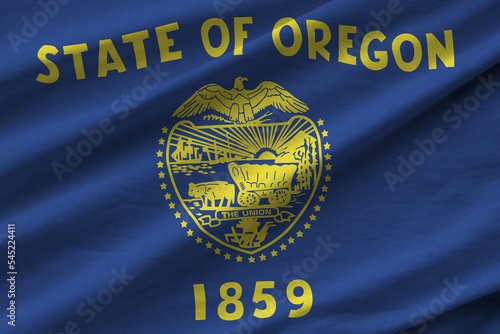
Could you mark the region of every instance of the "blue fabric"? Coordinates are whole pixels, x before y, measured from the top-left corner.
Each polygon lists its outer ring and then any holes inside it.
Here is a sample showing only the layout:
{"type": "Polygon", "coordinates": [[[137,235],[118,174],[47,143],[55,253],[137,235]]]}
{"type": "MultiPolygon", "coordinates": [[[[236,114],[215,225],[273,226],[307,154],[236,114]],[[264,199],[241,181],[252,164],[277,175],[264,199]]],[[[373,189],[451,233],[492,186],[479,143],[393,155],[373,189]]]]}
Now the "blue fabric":
{"type": "MultiPolygon", "coordinates": [[[[465,1],[225,1],[31,1],[3,2],[0,24],[0,98],[2,105],[0,116],[0,234],[3,277],[15,276],[15,298],[9,297],[10,281],[1,280],[1,333],[354,333],[474,333],[495,334],[500,332],[500,112],[500,7],[497,0],[465,1]],[[277,207],[294,215],[287,221],[260,216],[261,225],[274,219],[260,251],[253,253],[228,237],[237,220],[222,221],[220,226],[204,225],[199,215],[216,212],[188,206],[213,196],[216,204],[248,213],[235,197],[243,191],[225,161],[213,173],[173,174],[175,126],[182,120],[218,129],[227,136],[236,136],[236,127],[250,131],[250,120],[242,125],[222,113],[222,102],[202,113],[181,118],[172,115],[203,86],[214,83],[229,92],[237,77],[247,77],[244,91],[257,89],[263,81],[274,83],[296,99],[307,105],[307,111],[286,112],[276,103],[255,114],[256,119],[269,112],[268,123],[280,130],[295,116],[304,116],[311,132],[306,151],[322,162],[311,167],[318,176],[311,189],[292,188],[292,204],[277,207]],[[357,27],[357,36],[379,29],[387,39],[372,42],[367,51],[373,61],[375,51],[387,51],[388,64],[378,72],[370,69],[361,61],[359,42],[347,51],[356,58],[356,66],[339,61],[339,26],[357,27]],[[272,28],[282,18],[293,18],[302,32],[302,45],[295,55],[284,56],[273,43],[272,28]],[[223,19],[231,36],[228,48],[219,58],[208,54],[201,38],[201,26],[211,18],[223,19]],[[412,34],[422,45],[422,60],[416,69],[406,73],[396,62],[391,43],[403,34],[412,34]],[[221,320],[221,285],[236,281],[242,288],[243,315],[235,320],[221,320]],[[320,53],[309,59],[307,20],[323,21],[330,29],[329,61],[320,53]],[[433,34],[444,47],[447,30],[452,30],[454,67],[437,58],[437,69],[429,69],[427,34],[433,34]],[[301,307],[292,303],[286,287],[296,280],[305,281],[312,291],[312,308],[304,315],[291,319],[288,313],[301,307]],[[105,77],[98,77],[99,42],[110,38],[127,71],[110,70],[105,77]],[[274,281],[273,299],[277,301],[275,313],[264,319],[253,317],[254,310],[267,308],[265,302],[252,303],[257,282],[274,281]],[[173,42],[169,52],[182,51],[182,59],[161,62],[156,28],[175,22],[179,27],[166,33],[173,42]],[[234,204],[227,204],[217,195],[195,195],[187,189],[190,182],[207,192],[207,181],[234,186],[234,204]],[[147,29],[144,45],[147,68],[138,68],[132,43],[123,43],[122,36],[147,29]],[[89,50],[82,53],[85,79],[77,80],[72,54],[65,55],[64,46],[85,43],[89,50]],[[60,75],[53,84],[36,80],[51,71],[37,55],[47,44],[58,49],[46,58],[57,66],[60,75]],[[243,55],[235,55],[235,18],[252,17],[252,24],[244,23],[243,55]],[[195,286],[203,283],[206,297],[205,320],[196,320],[195,286]],[[7,247],[13,236],[7,226],[15,223],[15,275],[9,275],[7,247]],[[11,301],[15,301],[15,327],[8,325],[11,301]]],[[[408,63],[414,55],[411,42],[401,44],[402,59],[408,63]]],[[[284,47],[291,47],[294,40],[289,25],[280,34],[284,47]]],[[[261,159],[257,173],[285,164],[261,159]]],[[[209,34],[213,48],[222,42],[217,26],[209,34]]],[[[261,193],[263,205],[272,205],[269,193],[261,193]]],[[[289,142],[289,158],[301,148],[289,142]]],[[[314,35],[318,42],[325,36],[319,29],[314,35]]],[[[293,294],[305,293],[297,287],[293,294]]]]}

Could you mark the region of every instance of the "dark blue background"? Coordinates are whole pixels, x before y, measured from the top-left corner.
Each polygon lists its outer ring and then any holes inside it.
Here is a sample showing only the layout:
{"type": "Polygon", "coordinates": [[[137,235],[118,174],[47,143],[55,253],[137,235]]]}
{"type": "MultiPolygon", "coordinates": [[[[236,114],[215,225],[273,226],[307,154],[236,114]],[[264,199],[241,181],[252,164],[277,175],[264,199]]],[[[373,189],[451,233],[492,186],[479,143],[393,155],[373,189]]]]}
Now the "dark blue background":
{"type": "MultiPolygon", "coordinates": [[[[337,63],[338,24],[362,27],[375,18],[369,12],[387,9],[387,1],[241,1],[223,16],[232,32],[234,16],[253,16],[242,56],[233,56],[231,47],[222,58],[212,58],[204,51],[199,30],[205,20],[218,16],[212,1],[70,1],[15,54],[7,36],[10,31],[20,35],[24,15],[30,20],[40,7],[35,0],[3,3],[0,15],[0,102],[0,223],[2,271],[6,272],[7,223],[17,223],[17,327],[11,329],[2,311],[1,331],[23,333],[60,333],[68,321],[77,321],[84,333],[378,333],[419,332],[432,333],[500,333],[500,152],[500,92],[496,91],[455,130],[442,119],[446,110],[475,92],[478,75],[500,82],[500,33],[498,1],[400,1],[403,8],[382,31],[386,34],[385,50],[399,33],[412,33],[424,44],[426,32],[434,33],[442,42],[442,31],[453,29],[456,60],[454,68],[446,68],[438,61],[438,70],[428,71],[425,48],[421,66],[412,73],[401,72],[390,55],[388,68],[375,72],[363,67],[358,56],[358,66],[337,63]],[[332,179],[326,199],[311,229],[279,256],[257,264],[226,262],[195,243],[175,219],[159,187],[156,153],[162,125],[170,128],[178,121],[170,116],[195,90],[211,82],[230,89],[236,76],[247,76],[246,88],[252,89],[265,80],[277,83],[308,104],[311,120],[324,119],[332,154],[332,179]],[[316,238],[329,236],[341,246],[306,279],[314,291],[314,305],[308,316],[288,319],[289,301],[279,305],[275,315],[253,326],[220,320],[217,316],[219,286],[233,280],[243,285],[244,321],[248,320],[255,307],[251,301],[256,281],[276,281],[276,288],[285,291],[282,275],[311,255],[318,244],[316,238]],[[149,67],[156,68],[159,58],[154,27],[178,21],[180,30],[168,34],[175,42],[174,50],[182,50],[184,59],[160,64],[160,69],[170,75],[122,120],[112,109],[112,102],[141,84],[147,69],[136,70],[132,48],[121,43],[121,35],[147,29],[151,37],[145,42],[149,67]],[[74,148],[84,137],[80,131],[97,128],[101,119],[110,118],[116,127],[60,184],[50,164],[54,161],[64,162],[67,144],[74,148]],[[443,128],[448,138],[392,193],[383,177],[386,171],[397,173],[399,155],[406,157],[417,148],[413,140],[429,138],[434,128],[443,128]],[[89,325],[75,312],[78,305],[107,287],[113,269],[123,269],[136,277],[89,325]],[[295,17],[302,30],[305,42],[297,55],[287,58],[278,53],[271,40],[273,24],[283,17],[295,17]],[[308,60],[305,23],[307,19],[321,20],[332,28],[331,60],[308,60]],[[411,314],[439,299],[446,280],[453,282],[455,278],[467,288],[425,328],[410,323],[411,314]],[[123,73],[110,72],[106,78],[97,78],[98,40],[111,38],[128,70],[123,73]],[[54,45],[61,51],[55,58],[62,77],[54,84],[41,84],[34,79],[47,68],[35,56],[41,45],[54,45]],[[90,50],[83,55],[87,79],[76,81],[71,56],[63,56],[62,46],[87,42],[90,50]],[[207,290],[207,321],[194,321],[193,284],[204,283],[207,290]]],[[[2,278],[0,309],[7,308],[7,286],[2,278]]]]}

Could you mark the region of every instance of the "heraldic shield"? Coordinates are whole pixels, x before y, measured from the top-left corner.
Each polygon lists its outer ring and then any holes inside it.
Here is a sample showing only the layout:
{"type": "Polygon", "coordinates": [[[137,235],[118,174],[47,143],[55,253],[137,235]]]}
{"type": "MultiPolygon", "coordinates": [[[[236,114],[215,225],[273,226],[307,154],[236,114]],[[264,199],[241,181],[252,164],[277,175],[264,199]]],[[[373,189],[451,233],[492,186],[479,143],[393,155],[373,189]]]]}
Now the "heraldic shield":
{"type": "MultiPolygon", "coordinates": [[[[281,88],[281,100],[294,99],[308,108],[280,86],[269,82],[264,82],[256,90],[237,89],[237,78],[233,90],[225,90],[213,84],[233,98],[233,105],[221,98],[220,105],[229,104],[227,118],[216,115],[204,115],[204,124],[196,124],[189,120],[180,120],[169,132],[166,149],[166,161],[170,179],[181,204],[197,225],[201,231],[218,243],[236,251],[249,254],[255,254],[270,246],[286,235],[298,221],[310,203],[318,185],[322,168],[321,138],[315,123],[301,114],[282,122],[267,120],[272,114],[268,111],[274,107],[273,101],[268,101],[266,114],[256,120],[253,116],[256,109],[251,96],[257,96],[263,85],[267,85],[265,94],[258,98],[263,101],[281,88]],[[239,95],[249,101],[248,105],[233,106],[239,95]],[[213,124],[216,119],[224,124],[213,124]],[[232,112],[237,107],[240,111],[232,112]]],[[[193,115],[185,112],[186,106],[194,101],[198,110],[212,109],[219,111],[216,104],[201,106],[205,102],[207,94],[201,91],[212,85],[207,85],[198,91],[175,112],[174,116],[184,117],[193,115]]]]}

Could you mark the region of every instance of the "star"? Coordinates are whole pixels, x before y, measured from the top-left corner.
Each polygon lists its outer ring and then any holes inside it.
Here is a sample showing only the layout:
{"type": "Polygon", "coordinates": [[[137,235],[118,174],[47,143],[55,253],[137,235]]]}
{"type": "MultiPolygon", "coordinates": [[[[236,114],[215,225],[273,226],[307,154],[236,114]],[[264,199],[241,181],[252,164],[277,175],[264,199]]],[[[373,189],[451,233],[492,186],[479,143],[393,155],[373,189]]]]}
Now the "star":
{"type": "Polygon", "coordinates": [[[331,155],[330,154],[326,154],[325,156],[325,160],[331,160],[331,155]]]}
{"type": "Polygon", "coordinates": [[[319,201],[322,202],[324,202],[325,198],[325,196],[321,195],[319,197],[319,201]]]}
{"type": "Polygon", "coordinates": [[[324,146],[325,150],[329,150],[330,148],[330,144],[329,143],[325,143],[324,146]]]}
{"type": "Polygon", "coordinates": [[[165,140],[162,138],[161,138],[158,140],[160,145],[164,145],[165,140]]]}
{"type": "Polygon", "coordinates": [[[282,251],[286,250],[286,245],[284,245],[283,242],[280,246],[280,248],[282,251]]]}
{"type": "Polygon", "coordinates": [[[230,260],[230,256],[232,255],[226,252],[224,255],[225,260],[230,260]]]}
{"type": "Polygon", "coordinates": [[[303,237],[303,232],[302,232],[299,230],[300,231],[296,232],[297,237],[303,237]]]}
{"type": "Polygon", "coordinates": [[[277,251],[276,250],[272,250],[271,253],[272,257],[278,256],[277,255],[277,251]]]}
{"type": "Polygon", "coordinates": [[[321,207],[318,205],[317,205],[314,207],[315,211],[320,211],[321,207]]]}
{"type": "Polygon", "coordinates": [[[316,220],[316,216],[313,214],[312,213],[309,217],[311,221],[315,221],[316,220]]]}
{"type": "Polygon", "coordinates": [[[202,238],[198,237],[195,239],[197,244],[202,243],[202,238]]]}
{"type": "Polygon", "coordinates": [[[305,223],[307,224],[304,224],[304,228],[306,229],[310,229],[310,225],[311,226],[309,223],[305,223]]]}
{"type": "Polygon", "coordinates": [[[255,263],[255,258],[251,256],[250,256],[248,260],[249,260],[249,263],[255,263]]]}
{"type": "Polygon", "coordinates": [[[193,236],[193,232],[190,228],[187,232],[188,236],[193,236]]]}
{"type": "Polygon", "coordinates": [[[163,179],[165,177],[165,173],[164,172],[160,172],[159,174],[158,172],[159,178],[163,179]]]}
{"type": "Polygon", "coordinates": [[[323,126],[324,124],[324,120],[320,119],[319,119],[317,123],[318,123],[318,126],[323,126]]]}
{"type": "Polygon", "coordinates": [[[159,161],[157,164],[158,168],[163,168],[163,162],[159,161]]]}
{"type": "Polygon", "coordinates": [[[162,128],[162,133],[165,133],[166,134],[168,130],[165,126],[162,128]]]}
{"type": "Polygon", "coordinates": [[[171,198],[171,194],[169,193],[167,193],[164,195],[166,200],[172,199],[171,198]]]}
{"type": "Polygon", "coordinates": [[[294,243],[294,239],[291,237],[288,239],[286,240],[290,243],[288,244],[293,244],[294,243]]]}
{"type": "Polygon", "coordinates": [[[218,247],[214,250],[215,254],[220,255],[221,249],[219,249],[218,247]]]}
{"type": "Polygon", "coordinates": [[[184,228],[188,227],[187,226],[187,222],[183,220],[181,223],[181,227],[184,228]]]}
{"type": "Polygon", "coordinates": [[[158,158],[159,157],[162,157],[163,155],[162,156],[163,152],[160,150],[159,149],[156,153],[158,158]]]}
{"type": "Polygon", "coordinates": [[[169,204],[169,208],[172,209],[176,208],[175,207],[175,203],[171,202],[169,204]]]}
{"type": "Polygon", "coordinates": [[[328,188],[327,186],[323,186],[322,188],[322,192],[327,192],[328,188]]]}
{"type": "Polygon", "coordinates": [[[265,261],[266,260],[266,256],[263,254],[261,254],[259,258],[260,258],[261,261],[265,261]]]}
{"type": "Polygon", "coordinates": [[[326,167],[326,170],[331,170],[332,166],[331,164],[328,164],[324,167],[326,167]]]}
{"type": "Polygon", "coordinates": [[[161,185],[160,184],[162,190],[166,190],[167,185],[163,182],[161,185]]]}
{"type": "Polygon", "coordinates": [[[330,175],[326,175],[325,178],[325,182],[330,182],[331,180],[331,176],[330,175]]]}
{"type": "Polygon", "coordinates": [[[328,135],[328,131],[324,130],[323,129],[322,135],[323,137],[327,137],[328,135]]]}
{"type": "Polygon", "coordinates": [[[178,211],[174,214],[176,219],[181,218],[181,213],[179,213],[178,211]]]}
{"type": "Polygon", "coordinates": [[[205,244],[207,249],[211,248],[210,249],[212,248],[212,244],[209,242],[208,242],[205,244]]]}
{"type": "Polygon", "coordinates": [[[242,262],[242,258],[243,259],[239,254],[236,258],[237,262],[242,262]]]}

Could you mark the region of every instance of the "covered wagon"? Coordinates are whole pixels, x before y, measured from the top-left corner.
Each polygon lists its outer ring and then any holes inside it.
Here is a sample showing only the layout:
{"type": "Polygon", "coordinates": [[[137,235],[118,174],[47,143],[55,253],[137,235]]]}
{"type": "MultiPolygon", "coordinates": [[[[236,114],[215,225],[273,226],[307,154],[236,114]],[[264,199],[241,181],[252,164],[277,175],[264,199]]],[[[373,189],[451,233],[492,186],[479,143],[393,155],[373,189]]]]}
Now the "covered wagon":
{"type": "Polygon", "coordinates": [[[297,170],[297,166],[293,164],[274,165],[260,164],[252,164],[248,163],[240,164],[233,162],[228,165],[229,172],[239,191],[237,198],[238,204],[245,207],[253,207],[259,205],[261,198],[267,198],[270,204],[276,206],[285,206],[291,201],[291,187],[295,173],[297,170]]]}

